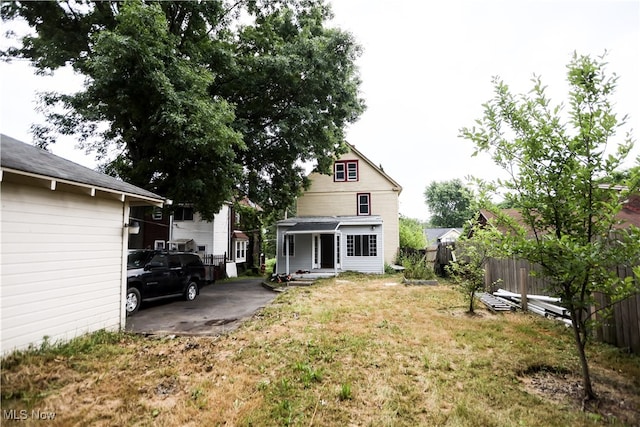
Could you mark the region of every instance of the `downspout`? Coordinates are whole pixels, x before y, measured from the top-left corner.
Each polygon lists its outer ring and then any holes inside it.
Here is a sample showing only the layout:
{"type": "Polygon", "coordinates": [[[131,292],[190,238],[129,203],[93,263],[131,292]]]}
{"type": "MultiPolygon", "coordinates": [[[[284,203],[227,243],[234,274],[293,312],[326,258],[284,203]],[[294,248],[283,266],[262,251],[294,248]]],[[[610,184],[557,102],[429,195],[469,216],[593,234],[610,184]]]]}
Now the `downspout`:
{"type": "Polygon", "coordinates": [[[121,265],[120,287],[121,294],[119,308],[119,327],[120,331],[124,330],[126,326],[126,312],[125,308],[127,289],[127,256],[128,254],[129,224],[130,209],[129,202],[126,198],[123,202],[122,221],[121,265]]]}

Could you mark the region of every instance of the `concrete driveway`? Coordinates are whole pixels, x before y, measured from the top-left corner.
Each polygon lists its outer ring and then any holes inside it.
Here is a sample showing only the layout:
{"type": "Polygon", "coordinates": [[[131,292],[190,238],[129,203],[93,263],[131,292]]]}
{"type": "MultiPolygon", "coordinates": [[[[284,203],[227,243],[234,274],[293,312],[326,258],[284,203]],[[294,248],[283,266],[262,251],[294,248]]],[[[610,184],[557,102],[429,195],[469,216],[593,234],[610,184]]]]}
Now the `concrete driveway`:
{"type": "Polygon", "coordinates": [[[127,318],[126,330],[134,333],[167,335],[171,334],[180,335],[217,335],[229,332],[237,328],[241,322],[253,316],[256,312],[270,303],[277,296],[277,292],[266,289],[261,284],[263,279],[251,278],[220,282],[203,287],[195,300],[190,302],[178,299],[167,299],[151,302],[144,302],[137,313],[127,318]]]}

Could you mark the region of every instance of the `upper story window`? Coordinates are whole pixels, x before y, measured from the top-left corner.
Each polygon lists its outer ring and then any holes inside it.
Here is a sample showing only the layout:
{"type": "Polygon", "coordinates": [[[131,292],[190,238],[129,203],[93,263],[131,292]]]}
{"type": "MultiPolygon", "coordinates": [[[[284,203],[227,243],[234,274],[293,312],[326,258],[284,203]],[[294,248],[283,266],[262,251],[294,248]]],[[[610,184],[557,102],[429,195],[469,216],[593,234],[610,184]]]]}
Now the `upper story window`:
{"type": "Polygon", "coordinates": [[[358,215],[371,215],[371,197],[369,193],[358,193],[357,196],[357,211],[358,215]]]}
{"type": "Polygon", "coordinates": [[[152,215],[153,220],[160,221],[158,220],[162,220],[163,216],[163,213],[162,208],[158,207],[154,207],[152,215]]]}
{"type": "Polygon", "coordinates": [[[191,207],[179,207],[175,210],[174,215],[174,220],[177,221],[193,221],[194,217],[193,208],[191,207]]]}
{"type": "Polygon", "coordinates": [[[348,160],[346,161],[336,161],[334,165],[334,181],[338,182],[351,181],[358,181],[358,160],[348,160]]]}

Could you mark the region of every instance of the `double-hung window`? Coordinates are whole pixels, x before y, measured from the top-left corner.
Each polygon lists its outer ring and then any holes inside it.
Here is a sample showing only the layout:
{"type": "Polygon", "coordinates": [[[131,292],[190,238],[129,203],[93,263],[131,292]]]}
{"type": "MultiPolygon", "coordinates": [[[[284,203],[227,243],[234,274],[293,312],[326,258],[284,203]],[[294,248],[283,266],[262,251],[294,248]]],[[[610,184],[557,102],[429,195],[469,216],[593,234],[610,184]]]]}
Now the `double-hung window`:
{"type": "Polygon", "coordinates": [[[357,193],[357,215],[371,215],[371,197],[369,193],[357,193]]]}
{"type": "Polygon", "coordinates": [[[349,160],[347,161],[336,161],[334,165],[334,181],[338,182],[351,181],[358,181],[358,160],[349,160]]]}

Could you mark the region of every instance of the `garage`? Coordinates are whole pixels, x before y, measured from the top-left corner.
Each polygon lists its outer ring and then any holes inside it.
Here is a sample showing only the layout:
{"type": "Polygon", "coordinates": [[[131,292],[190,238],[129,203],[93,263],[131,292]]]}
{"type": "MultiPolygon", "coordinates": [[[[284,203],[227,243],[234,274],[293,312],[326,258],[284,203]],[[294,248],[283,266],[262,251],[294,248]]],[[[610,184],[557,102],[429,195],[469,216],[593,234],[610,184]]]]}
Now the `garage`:
{"type": "Polygon", "coordinates": [[[114,330],[125,329],[124,299],[126,288],[126,255],[128,244],[129,209],[133,206],[162,206],[164,199],[158,195],[79,165],[4,135],[0,135],[1,165],[1,245],[2,249],[0,297],[1,303],[1,350],[3,355],[12,351],[40,345],[44,342],[55,343],[101,329],[114,330]]]}

